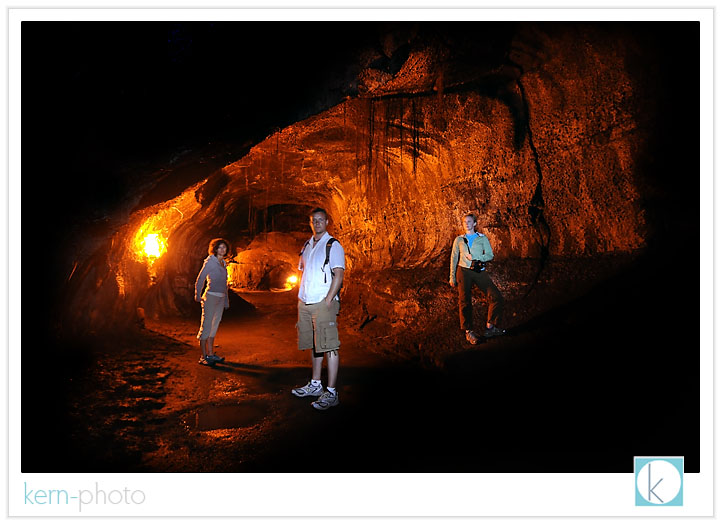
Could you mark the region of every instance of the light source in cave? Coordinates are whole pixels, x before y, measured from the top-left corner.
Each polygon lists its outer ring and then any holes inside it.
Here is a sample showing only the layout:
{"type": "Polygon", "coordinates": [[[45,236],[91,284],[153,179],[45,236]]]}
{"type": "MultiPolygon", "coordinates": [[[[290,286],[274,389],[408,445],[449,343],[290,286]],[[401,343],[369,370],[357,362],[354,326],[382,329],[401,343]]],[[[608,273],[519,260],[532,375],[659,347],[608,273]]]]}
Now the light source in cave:
{"type": "Polygon", "coordinates": [[[143,249],[147,257],[154,259],[159,257],[166,251],[165,245],[165,241],[161,235],[157,233],[151,233],[146,236],[143,241],[143,249]]]}
{"type": "Polygon", "coordinates": [[[281,288],[271,288],[271,292],[283,292],[292,290],[298,281],[298,277],[295,274],[288,277],[285,282],[281,288]]]}
{"type": "Polygon", "coordinates": [[[194,198],[197,185],[190,188],[174,200],[168,202],[164,205],[158,205],[150,215],[145,212],[139,212],[145,216],[141,225],[135,231],[129,248],[137,262],[146,262],[152,279],[155,275],[154,263],[168,251],[167,240],[183,218],[190,215],[201,206],[194,198]]]}
{"type": "Polygon", "coordinates": [[[151,265],[155,262],[155,260],[163,255],[167,251],[165,238],[159,233],[149,233],[142,238],[138,243],[140,251],[147,259],[151,265]]]}
{"type": "Polygon", "coordinates": [[[150,279],[152,284],[157,278],[157,270],[153,265],[167,250],[167,241],[160,231],[154,227],[152,219],[146,221],[140,229],[138,229],[134,237],[133,246],[134,255],[137,260],[146,262],[148,269],[150,279]]]}

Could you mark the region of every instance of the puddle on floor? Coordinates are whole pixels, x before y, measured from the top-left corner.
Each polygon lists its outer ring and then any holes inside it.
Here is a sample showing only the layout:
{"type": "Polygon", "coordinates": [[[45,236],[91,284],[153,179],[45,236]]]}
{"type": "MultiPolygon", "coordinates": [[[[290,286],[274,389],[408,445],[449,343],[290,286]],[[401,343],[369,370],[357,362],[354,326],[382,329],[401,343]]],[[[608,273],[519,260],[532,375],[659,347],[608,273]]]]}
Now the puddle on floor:
{"type": "Polygon", "coordinates": [[[199,410],[196,414],[195,419],[191,419],[194,429],[203,431],[234,428],[240,428],[252,426],[261,421],[268,413],[270,409],[270,402],[259,400],[250,400],[240,404],[234,405],[216,406],[206,407],[199,410]]]}

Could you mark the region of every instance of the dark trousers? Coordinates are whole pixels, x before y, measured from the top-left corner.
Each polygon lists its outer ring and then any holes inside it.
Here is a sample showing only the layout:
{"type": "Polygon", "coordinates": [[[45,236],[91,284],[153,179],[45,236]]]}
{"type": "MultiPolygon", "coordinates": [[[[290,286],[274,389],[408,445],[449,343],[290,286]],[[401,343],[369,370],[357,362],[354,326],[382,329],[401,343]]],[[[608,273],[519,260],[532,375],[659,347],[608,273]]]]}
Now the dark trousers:
{"type": "Polygon", "coordinates": [[[487,322],[496,325],[499,323],[502,313],[503,305],[503,299],[498,289],[489,276],[487,271],[477,272],[467,268],[459,267],[457,270],[457,284],[459,296],[459,311],[461,327],[464,330],[473,330],[472,289],[473,283],[485,294],[488,304],[487,322]]]}

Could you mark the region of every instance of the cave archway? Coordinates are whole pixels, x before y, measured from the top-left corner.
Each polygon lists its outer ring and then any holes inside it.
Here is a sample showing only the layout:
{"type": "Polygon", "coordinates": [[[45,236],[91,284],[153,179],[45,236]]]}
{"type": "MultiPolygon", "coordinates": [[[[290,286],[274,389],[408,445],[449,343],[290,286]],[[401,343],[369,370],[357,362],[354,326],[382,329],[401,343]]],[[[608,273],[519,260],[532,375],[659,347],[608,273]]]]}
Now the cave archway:
{"type": "MultiPolygon", "coordinates": [[[[152,317],[193,312],[192,287],[210,238],[225,237],[232,243],[231,285],[243,291],[280,289],[297,265],[298,252],[308,236],[307,212],[317,205],[329,211],[331,232],[343,243],[347,258],[347,313],[360,327],[377,318],[396,328],[413,326],[419,315],[436,316],[423,289],[437,290],[445,278],[449,247],[465,211],[476,211],[483,230],[493,244],[496,260],[532,261],[542,257],[591,257],[608,254],[630,254],[644,247],[649,234],[638,170],[640,147],[649,136],[644,127],[629,128],[651,109],[640,103],[636,92],[647,88],[627,66],[621,44],[596,26],[544,25],[502,29],[512,39],[494,50],[492,63],[473,66],[473,46],[454,59],[454,45],[437,41],[401,45],[404,63],[383,74],[371,74],[363,92],[269,135],[241,156],[171,198],[134,211],[105,247],[108,253],[88,260],[72,280],[93,282],[73,287],[73,302],[94,312],[93,319],[101,323],[109,306],[121,320],[132,321],[140,305],[152,317]],[[149,235],[160,235],[167,251],[157,258],[143,255],[140,244],[149,235]],[[579,50],[574,46],[581,36],[596,45],[579,50]]],[[[503,291],[512,296],[538,277],[538,268],[500,277],[503,291]]],[[[367,62],[369,71],[384,61],[367,62]]]]}

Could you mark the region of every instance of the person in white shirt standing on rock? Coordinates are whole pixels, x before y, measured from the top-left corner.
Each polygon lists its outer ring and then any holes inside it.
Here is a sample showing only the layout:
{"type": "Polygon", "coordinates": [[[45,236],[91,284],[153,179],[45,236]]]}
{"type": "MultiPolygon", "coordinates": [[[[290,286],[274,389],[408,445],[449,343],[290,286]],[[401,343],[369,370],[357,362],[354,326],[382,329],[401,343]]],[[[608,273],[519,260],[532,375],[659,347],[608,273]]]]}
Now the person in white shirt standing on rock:
{"type": "Polygon", "coordinates": [[[476,231],[477,227],[477,218],[475,214],[469,213],[463,217],[463,225],[466,233],[455,238],[452,248],[450,268],[450,286],[458,288],[459,300],[459,312],[461,329],[466,331],[466,340],[472,344],[477,344],[481,341],[479,337],[473,330],[472,285],[476,285],[486,296],[488,301],[488,310],[486,328],[483,336],[487,338],[505,334],[505,330],[498,328],[503,306],[503,299],[498,289],[486,271],[485,264],[494,257],[490,242],[486,236],[476,231]]]}
{"type": "Polygon", "coordinates": [[[298,318],[297,329],[299,350],[311,349],[312,374],[311,381],[304,386],[292,389],[292,394],[298,397],[314,396],[319,398],[310,404],[317,410],[325,410],[339,404],[339,397],[336,387],[339,364],[339,351],[340,344],[337,323],[337,318],[340,306],[338,295],[343,282],[345,266],[345,255],[341,244],[327,232],[328,216],[324,209],[316,208],[310,213],[310,225],[314,235],[305,244],[300,254],[298,270],[304,271],[299,285],[298,318]],[[328,384],[326,391],[322,386],[321,377],[324,354],[327,360],[328,384]]]}

